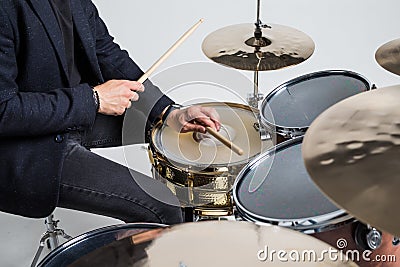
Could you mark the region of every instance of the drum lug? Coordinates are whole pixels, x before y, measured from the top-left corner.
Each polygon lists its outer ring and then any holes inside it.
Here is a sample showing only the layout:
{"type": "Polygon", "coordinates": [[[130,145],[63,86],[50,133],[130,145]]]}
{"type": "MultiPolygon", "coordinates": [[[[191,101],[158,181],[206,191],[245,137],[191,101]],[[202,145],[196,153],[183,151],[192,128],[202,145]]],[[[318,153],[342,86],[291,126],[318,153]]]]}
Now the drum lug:
{"type": "Polygon", "coordinates": [[[382,232],[374,228],[371,228],[369,232],[366,237],[367,239],[367,243],[369,247],[373,250],[374,250],[380,247],[382,240],[382,232]]]}
{"type": "Polygon", "coordinates": [[[365,250],[375,250],[380,247],[380,246],[382,242],[382,232],[373,227],[369,225],[365,225],[359,222],[355,230],[355,240],[357,245],[361,248],[365,250]]]}
{"type": "Polygon", "coordinates": [[[194,178],[192,174],[188,172],[187,178],[187,182],[188,196],[190,203],[193,203],[195,198],[195,195],[193,190],[194,184],[194,178]]]}
{"type": "Polygon", "coordinates": [[[269,134],[265,128],[265,127],[262,126],[259,122],[255,122],[253,125],[254,129],[258,132],[259,132],[261,140],[264,141],[272,139],[271,135],[269,134]]]}
{"type": "Polygon", "coordinates": [[[174,179],[175,173],[168,167],[166,167],[165,170],[165,178],[169,179],[171,181],[175,180],[174,179]]]}

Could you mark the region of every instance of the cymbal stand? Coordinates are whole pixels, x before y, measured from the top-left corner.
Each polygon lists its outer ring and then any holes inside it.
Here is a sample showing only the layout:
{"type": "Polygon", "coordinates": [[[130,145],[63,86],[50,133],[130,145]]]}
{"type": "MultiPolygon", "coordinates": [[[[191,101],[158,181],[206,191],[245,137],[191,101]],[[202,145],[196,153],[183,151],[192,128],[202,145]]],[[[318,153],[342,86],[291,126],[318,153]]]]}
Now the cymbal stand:
{"type": "MultiPolygon", "coordinates": [[[[253,93],[248,94],[247,101],[249,105],[259,111],[259,101],[263,100],[263,95],[259,93],[259,68],[261,61],[263,58],[261,50],[260,52],[260,47],[266,46],[270,44],[270,41],[267,39],[262,37],[262,32],[261,27],[270,27],[262,23],[260,19],[260,1],[262,0],[257,0],[257,19],[255,25],[256,27],[254,33],[254,38],[250,38],[250,39],[246,41],[246,44],[255,48],[255,53],[257,57],[258,61],[257,67],[254,73],[254,84],[253,93]]],[[[272,138],[263,126],[261,122],[261,117],[258,113],[258,123],[254,126],[260,133],[261,140],[268,140],[272,138]]]]}
{"type": "Polygon", "coordinates": [[[58,225],[59,220],[54,220],[54,218],[53,214],[50,214],[45,220],[45,224],[47,228],[47,230],[42,236],[39,243],[39,247],[36,253],[32,262],[31,267],[35,267],[37,264],[39,260],[39,258],[43,250],[46,243],[47,243],[48,249],[53,250],[58,247],[59,243],[58,236],[60,236],[66,239],[67,240],[72,239],[72,237],[65,233],[64,230],[60,229],[57,228],[57,223],[58,225]]]}
{"type": "MultiPolygon", "coordinates": [[[[254,71],[254,84],[253,93],[249,93],[247,99],[248,105],[256,109],[260,108],[259,107],[259,101],[262,100],[263,95],[259,93],[258,87],[259,83],[259,73],[258,69],[254,71]]],[[[261,62],[261,58],[259,58],[259,63],[261,62]]],[[[258,49],[260,48],[256,48],[256,50],[258,49]]]]}

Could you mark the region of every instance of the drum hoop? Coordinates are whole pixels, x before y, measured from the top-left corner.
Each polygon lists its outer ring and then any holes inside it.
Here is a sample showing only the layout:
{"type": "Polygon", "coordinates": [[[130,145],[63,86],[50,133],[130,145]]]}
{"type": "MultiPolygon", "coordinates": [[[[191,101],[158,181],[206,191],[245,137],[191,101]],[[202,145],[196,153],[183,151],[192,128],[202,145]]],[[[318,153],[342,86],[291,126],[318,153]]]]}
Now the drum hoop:
{"type": "Polygon", "coordinates": [[[264,125],[274,132],[280,133],[284,135],[284,136],[291,135],[291,137],[295,137],[301,135],[305,133],[309,126],[290,127],[276,124],[270,121],[264,116],[263,109],[267,104],[269,100],[279,92],[285,88],[291,85],[297,84],[304,81],[311,80],[316,78],[325,77],[336,75],[346,76],[355,78],[363,82],[366,86],[366,91],[371,90],[371,83],[367,78],[360,74],[352,71],[344,70],[327,70],[323,71],[320,71],[307,74],[301,76],[288,81],[280,85],[265,96],[261,104],[260,116],[262,121],[264,125]]]}
{"type": "MultiPolygon", "coordinates": [[[[189,162],[181,162],[168,158],[159,148],[156,144],[155,140],[156,132],[160,131],[162,127],[163,122],[158,122],[151,131],[151,141],[150,148],[154,149],[158,156],[161,156],[165,162],[169,162],[175,166],[178,166],[185,169],[190,169],[190,172],[192,172],[191,168],[204,170],[205,169],[213,169],[211,170],[218,173],[221,172],[220,168],[224,168],[224,172],[228,167],[236,166],[248,163],[249,159],[251,159],[258,155],[258,154],[255,155],[243,160],[229,163],[229,164],[224,163],[218,164],[199,164],[195,166],[188,166],[187,163],[189,162]]],[[[252,107],[243,104],[228,102],[207,102],[203,103],[194,104],[192,105],[197,105],[201,104],[203,106],[228,106],[232,108],[237,108],[249,111],[253,113],[254,115],[258,115],[259,111],[252,107]]],[[[262,146],[260,151],[262,153],[262,146]]]]}
{"type": "Polygon", "coordinates": [[[38,265],[38,267],[44,267],[60,253],[66,249],[80,242],[91,238],[101,233],[105,233],[111,230],[115,230],[132,229],[136,228],[137,229],[146,229],[144,228],[152,229],[165,228],[170,226],[164,224],[150,223],[129,223],[125,224],[120,224],[112,225],[95,229],[77,236],[67,241],[48,254],[38,265]]]}
{"type": "Polygon", "coordinates": [[[258,165],[259,167],[259,163],[266,158],[270,157],[275,153],[302,142],[304,136],[300,136],[289,140],[285,141],[269,149],[248,163],[239,173],[232,188],[232,197],[238,212],[242,215],[245,220],[249,220],[255,222],[284,226],[297,230],[306,231],[321,231],[327,227],[331,227],[333,222],[336,221],[335,225],[341,223],[353,221],[353,217],[349,215],[343,210],[339,209],[335,211],[322,215],[311,217],[291,219],[279,219],[262,216],[253,212],[248,209],[239,201],[238,192],[238,188],[248,172],[258,165]],[[304,222],[309,222],[311,221],[315,221],[317,222],[311,225],[305,225],[304,222]],[[326,218],[329,217],[329,219],[321,220],[322,218],[326,218]]]}
{"type": "Polygon", "coordinates": [[[340,227],[357,221],[353,216],[341,210],[324,215],[325,216],[329,215],[330,219],[325,220],[311,224],[307,224],[303,223],[308,221],[306,220],[315,220],[316,217],[307,218],[303,220],[278,220],[274,219],[268,220],[270,218],[264,218],[261,220],[243,212],[238,208],[238,213],[240,214],[240,218],[245,219],[243,220],[253,222],[262,225],[274,225],[287,228],[309,234],[317,233],[336,229],[340,227]]]}

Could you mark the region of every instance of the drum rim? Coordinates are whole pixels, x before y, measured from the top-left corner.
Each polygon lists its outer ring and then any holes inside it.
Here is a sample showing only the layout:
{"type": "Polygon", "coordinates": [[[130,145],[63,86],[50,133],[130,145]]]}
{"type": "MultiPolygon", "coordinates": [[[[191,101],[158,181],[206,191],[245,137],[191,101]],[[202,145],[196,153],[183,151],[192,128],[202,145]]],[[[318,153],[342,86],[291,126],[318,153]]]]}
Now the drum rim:
{"type": "Polygon", "coordinates": [[[278,86],[265,96],[261,104],[259,113],[261,118],[262,123],[273,132],[279,133],[285,136],[289,134],[294,133],[289,137],[296,137],[304,133],[308,129],[310,125],[306,126],[297,126],[295,127],[279,125],[272,122],[265,117],[263,111],[269,100],[279,92],[285,88],[291,85],[297,84],[300,82],[314,79],[322,77],[326,77],[335,75],[339,75],[351,77],[356,78],[361,81],[366,85],[367,89],[365,92],[370,91],[372,86],[370,81],[364,76],[356,72],[348,70],[324,70],[310,73],[294,78],[278,86]]]}
{"type": "MultiPolygon", "coordinates": [[[[239,172],[232,188],[232,197],[238,211],[241,215],[240,217],[245,220],[249,220],[258,223],[266,223],[286,227],[281,224],[291,224],[291,226],[285,226],[297,230],[322,231],[322,229],[332,226],[332,221],[336,221],[336,224],[354,220],[353,217],[338,207],[338,210],[322,215],[312,217],[289,219],[291,218],[283,219],[279,219],[263,216],[255,213],[246,208],[239,200],[238,193],[239,186],[244,179],[246,174],[255,166],[258,166],[262,160],[273,155],[276,151],[280,151],[291,146],[296,145],[302,142],[304,136],[301,136],[282,142],[262,153],[257,157],[252,160],[239,172]],[[310,220],[319,221],[317,223],[310,225],[303,225],[302,222],[312,221],[310,220]],[[320,219],[328,217],[331,219],[322,220],[320,219]]],[[[326,198],[330,201],[335,205],[337,205],[327,197],[326,198]]],[[[315,186],[319,189],[317,185],[315,186]]]]}
{"type": "Polygon", "coordinates": [[[125,224],[119,224],[111,225],[95,229],[81,234],[69,240],[62,244],[52,251],[41,260],[37,267],[44,267],[52,261],[58,255],[64,251],[78,242],[84,241],[96,236],[107,232],[112,230],[135,229],[133,228],[140,229],[146,229],[144,228],[153,229],[164,228],[169,227],[168,225],[155,223],[127,223],[125,224]]]}
{"type": "MultiPolygon", "coordinates": [[[[179,168],[189,169],[190,171],[193,167],[194,170],[199,169],[205,169],[216,168],[214,169],[223,168],[228,168],[241,165],[246,164],[253,158],[259,155],[263,150],[263,145],[261,140],[260,152],[243,160],[228,163],[212,164],[198,164],[194,166],[186,165],[190,162],[180,162],[169,158],[161,151],[159,147],[154,140],[157,132],[161,131],[162,127],[164,127],[162,122],[158,122],[151,131],[151,135],[150,150],[152,149],[166,161],[172,164],[177,164],[173,166],[179,166],[179,168]]],[[[240,108],[248,111],[253,113],[256,119],[259,113],[260,112],[256,109],[247,105],[238,103],[230,102],[205,102],[200,104],[209,106],[214,105],[221,106],[226,105],[232,108],[240,108]]],[[[187,107],[193,106],[191,104],[187,107]]],[[[198,104],[192,104],[197,106],[198,104]]]]}

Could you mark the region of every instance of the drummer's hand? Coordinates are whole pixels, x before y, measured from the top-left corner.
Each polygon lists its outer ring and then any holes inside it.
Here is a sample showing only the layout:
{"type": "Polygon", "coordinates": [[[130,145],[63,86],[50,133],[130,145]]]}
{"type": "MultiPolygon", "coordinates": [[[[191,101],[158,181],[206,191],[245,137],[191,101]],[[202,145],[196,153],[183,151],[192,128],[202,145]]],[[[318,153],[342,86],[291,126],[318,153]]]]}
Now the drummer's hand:
{"type": "Polygon", "coordinates": [[[140,98],[138,92],[143,92],[144,88],[143,84],[135,81],[125,80],[110,80],[106,82],[95,87],[94,88],[97,92],[99,96],[99,108],[98,112],[102,114],[109,115],[122,115],[126,109],[131,107],[132,101],[136,101],[140,98]]]}
{"type": "Polygon", "coordinates": [[[187,108],[174,110],[169,114],[166,120],[166,124],[173,129],[178,132],[184,132],[197,131],[203,133],[207,132],[206,131],[205,127],[209,126],[215,130],[219,131],[221,126],[219,115],[214,108],[200,106],[196,105],[187,108]]]}

